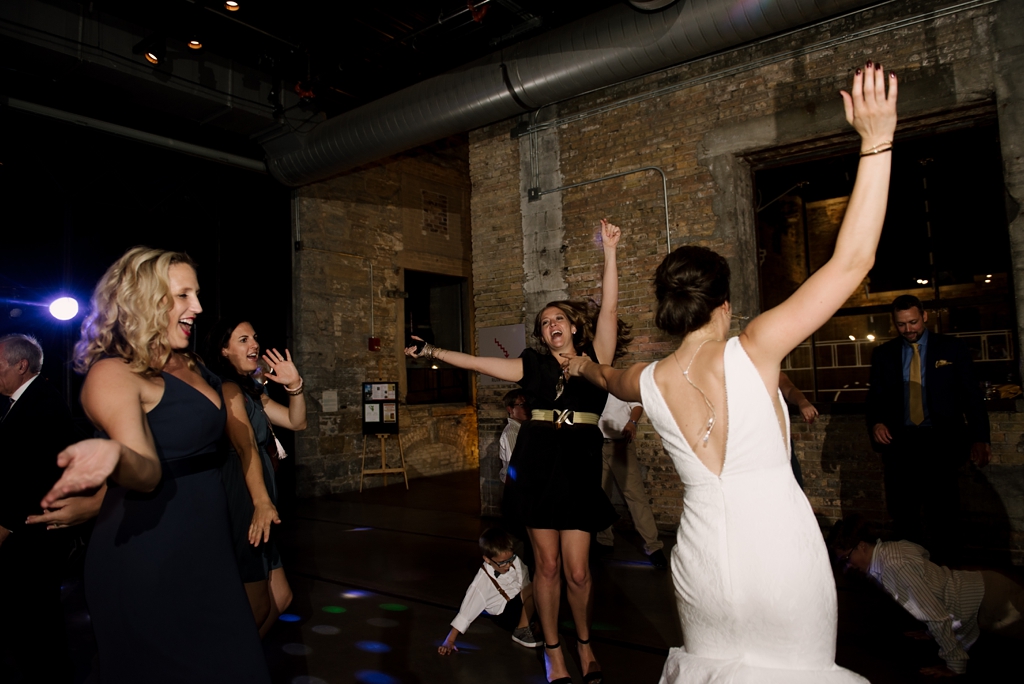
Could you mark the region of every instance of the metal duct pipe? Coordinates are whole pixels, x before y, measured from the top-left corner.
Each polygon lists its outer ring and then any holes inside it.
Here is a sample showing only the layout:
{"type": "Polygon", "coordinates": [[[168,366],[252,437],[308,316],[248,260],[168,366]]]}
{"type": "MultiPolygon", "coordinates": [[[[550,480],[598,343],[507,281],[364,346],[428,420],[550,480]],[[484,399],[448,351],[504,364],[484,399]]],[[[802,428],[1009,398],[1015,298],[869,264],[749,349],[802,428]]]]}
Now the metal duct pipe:
{"type": "Polygon", "coordinates": [[[683,0],[660,12],[644,13],[621,4],[413,86],[324,122],[303,139],[290,138],[268,145],[268,170],[280,181],[292,187],[311,183],[390,155],[457,133],[478,128],[561,100],[877,2],[873,0],[776,0],[769,2],[742,0],[683,0]]]}

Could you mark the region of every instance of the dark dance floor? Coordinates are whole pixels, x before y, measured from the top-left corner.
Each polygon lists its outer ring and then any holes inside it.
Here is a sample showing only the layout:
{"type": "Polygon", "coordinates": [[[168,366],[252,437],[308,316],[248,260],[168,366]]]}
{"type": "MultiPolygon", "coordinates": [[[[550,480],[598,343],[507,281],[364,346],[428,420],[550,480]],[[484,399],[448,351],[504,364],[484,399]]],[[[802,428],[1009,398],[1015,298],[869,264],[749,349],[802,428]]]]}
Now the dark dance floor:
{"type": "MultiPolygon", "coordinates": [[[[481,682],[543,684],[542,649],[527,649],[512,642],[509,635],[485,617],[478,618],[458,643],[461,651],[445,658],[436,654],[480,561],[476,541],[480,531],[495,521],[479,519],[478,473],[468,472],[411,481],[410,492],[400,485],[299,503],[281,525],[282,553],[296,600],[265,640],[265,650],[275,684],[477,684],[481,682]]],[[[614,553],[593,558],[595,586],[593,642],[608,684],[656,683],[669,646],[681,643],[670,577],[647,563],[636,533],[617,534],[614,553]]],[[[923,629],[887,597],[864,582],[843,582],[839,592],[840,616],[837,661],[878,683],[933,681],[917,674],[918,668],[939,663],[935,642],[909,639],[903,632],[923,629]]],[[[958,682],[1000,682],[1014,648],[984,639],[971,651],[970,674],[958,682]]],[[[89,643],[82,635],[84,624],[75,591],[68,596],[78,661],[87,670],[89,643]]],[[[563,642],[573,654],[572,628],[563,606],[563,642]]],[[[96,682],[94,672],[78,681],[96,682]]],[[[666,554],[675,540],[665,536],[666,554]]],[[[583,681],[573,663],[574,682],[583,681]]]]}

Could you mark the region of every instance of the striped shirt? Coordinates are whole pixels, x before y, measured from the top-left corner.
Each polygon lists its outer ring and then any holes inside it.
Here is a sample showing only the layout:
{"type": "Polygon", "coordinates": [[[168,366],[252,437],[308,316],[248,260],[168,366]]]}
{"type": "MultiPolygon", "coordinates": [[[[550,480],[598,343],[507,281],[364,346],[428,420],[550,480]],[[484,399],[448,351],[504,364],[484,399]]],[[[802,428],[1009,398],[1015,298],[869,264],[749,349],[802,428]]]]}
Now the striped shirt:
{"type": "Polygon", "coordinates": [[[955,570],[929,562],[929,552],[919,545],[907,541],[885,542],[879,540],[875,546],[868,572],[899,604],[918,620],[925,622],[928,630],[940,647],[939,655],[953,672],[964,674],[968,658],[967,651],[979,637],[978,610],[985,591],[981,573],[955,570]]]}

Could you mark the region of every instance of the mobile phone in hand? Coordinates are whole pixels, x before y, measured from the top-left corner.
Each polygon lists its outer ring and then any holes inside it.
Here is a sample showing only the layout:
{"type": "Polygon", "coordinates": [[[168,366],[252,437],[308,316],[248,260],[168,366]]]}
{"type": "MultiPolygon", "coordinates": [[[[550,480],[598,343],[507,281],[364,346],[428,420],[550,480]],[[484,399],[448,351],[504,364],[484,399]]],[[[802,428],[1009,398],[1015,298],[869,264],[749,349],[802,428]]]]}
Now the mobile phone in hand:
{"type": "Polygon", "coordinates": [[[418,340],[410,338],[407,341],[407,347],[415,347],[415,352],[417,356],[421,354],[424,347],[426,343],[424,340],[418,340]]]}

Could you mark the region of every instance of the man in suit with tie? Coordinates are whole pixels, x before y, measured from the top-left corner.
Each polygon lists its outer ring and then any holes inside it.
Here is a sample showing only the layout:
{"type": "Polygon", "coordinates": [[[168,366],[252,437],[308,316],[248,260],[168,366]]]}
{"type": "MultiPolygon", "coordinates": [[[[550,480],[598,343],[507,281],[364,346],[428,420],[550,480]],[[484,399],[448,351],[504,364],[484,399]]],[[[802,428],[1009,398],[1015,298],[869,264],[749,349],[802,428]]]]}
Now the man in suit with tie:
{"type": "Polygon", "coordinates": [[[893,300],[892,315],[899,337],[877,347],[873,352],[866,415],[869,430],[883,457],[886,499],[896,538],[907,539],[931,549],[934,556],[947,563],[959,544],[959,502],[958,473],[968,454],[978,467],[986,465],[991,455],[989,418],[973,371],[973,363],[967,346],[957,338],[927,331],[928,316],[919,298],[905,294],[893,300]]]}
{"type": "Polygon", "coordinates": [[[42,349],[34,338],[24,335],[8,335],[0,338],[0,401],[8,406],[0,422],[0,595],[0,667],[5,682],[69,682],[73,674],[69,655],[61,601],[61,574],[70,549],[70,540],[65,530],[48,531],[45,526],[24,524],[28,515],[41,513],[40,501],[61,475],[56,456],[77,438],[69,409],[62,397],[39,376],[43,359],[42,349]]]}

